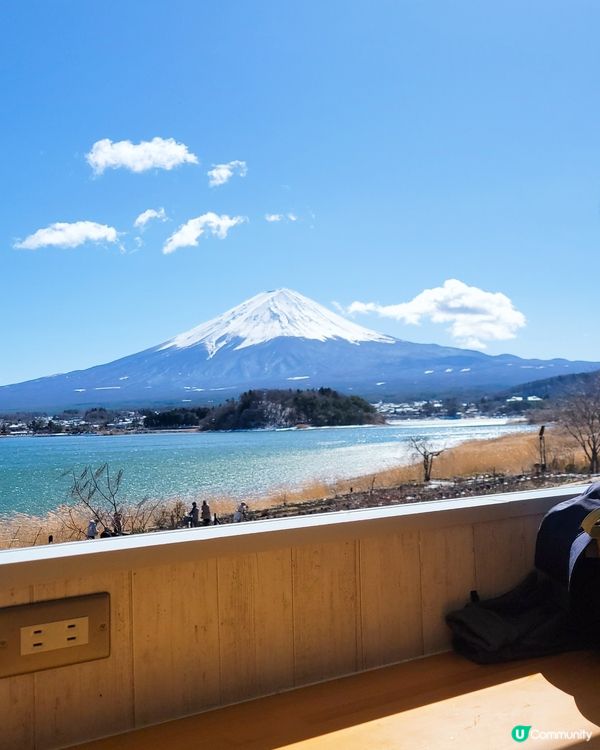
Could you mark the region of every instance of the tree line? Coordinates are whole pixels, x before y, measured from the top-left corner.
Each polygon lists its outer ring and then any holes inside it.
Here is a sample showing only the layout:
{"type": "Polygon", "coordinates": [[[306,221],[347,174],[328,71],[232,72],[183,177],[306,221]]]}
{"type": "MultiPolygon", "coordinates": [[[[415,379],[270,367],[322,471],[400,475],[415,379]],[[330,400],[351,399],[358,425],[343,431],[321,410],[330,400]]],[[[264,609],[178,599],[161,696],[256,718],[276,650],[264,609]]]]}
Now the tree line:
{"type": "Polygon", "coordinates": [[[172,429],[188,427],[196,427],[202,430],[226,430],[257,429],[270,427],[319,426],[339,426],[383,423],[383,419],[371,404],[360,397],[342,395],[329,387],[309,390],[248,390],[235,399],[229,399],[222,404],[214,407],[175,408],[161,411],[146,410],[142,412],[145,417],[144,426],[149,429],[172,429]]]}

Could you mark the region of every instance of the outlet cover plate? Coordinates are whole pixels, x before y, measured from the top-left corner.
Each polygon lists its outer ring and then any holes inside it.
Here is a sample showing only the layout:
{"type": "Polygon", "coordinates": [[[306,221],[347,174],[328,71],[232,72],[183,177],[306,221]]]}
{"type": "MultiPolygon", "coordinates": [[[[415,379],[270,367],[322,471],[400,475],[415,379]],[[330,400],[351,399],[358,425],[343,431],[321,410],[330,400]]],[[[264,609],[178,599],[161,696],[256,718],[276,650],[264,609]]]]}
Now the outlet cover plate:
{"type": "Polygon", "coordinates": [[[9,607],[0,608],[0,678],[39,671],[108,657],[110,653],[110,595],[104,592],[89,595],[59,599],[9,607]],[[56,647],[32,653],[23,653],[22,642],[23,632],[31,628],[37,629],[42,626],[50,629],[52,637],[62,622],[67,628],[71,621],[81,627],[82,621],[86,621],[87,628],[86,641],[74,646],[56,647]]]}

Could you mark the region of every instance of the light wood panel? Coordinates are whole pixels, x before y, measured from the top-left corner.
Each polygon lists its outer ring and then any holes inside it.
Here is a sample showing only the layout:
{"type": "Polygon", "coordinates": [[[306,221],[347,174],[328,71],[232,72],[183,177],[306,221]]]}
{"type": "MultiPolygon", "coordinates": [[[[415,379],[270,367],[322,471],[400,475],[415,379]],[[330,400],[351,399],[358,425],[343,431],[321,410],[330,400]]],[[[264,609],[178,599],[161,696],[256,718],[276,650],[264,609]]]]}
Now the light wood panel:
{"type": "Polygon", "coordinates": [[[222,702],[227,703],[237,701],[257,690],[257,648],[255,632],[255,598],[258,592],[257,555],[248,555],[235,558],[226,558],[218,560],[218,573],[219,647],[221,666],[221,674],[222,702]]]}
{"type": "Polygon", "coordinates": [[[290,687],[293,683],[293,658],[291,572],[291,550],[285,549],[231,558],[220,558],[218,564],[219,626],[222,703],[232,702],[290,687]]]}
{"type": "Polygon", "coordinates": [[[450,632],[444,619],[446,613],[462,606],[468,601],[470,591],[476,587],[473,530],[473,526],[457,526],[444,529],[431,529],[420,533],[420,545],[422,606],[421,612],[423,627],[424,654],[431,654],[450,648],[450,632]]]}
{"type": "Polygon", "coordinates": [[[216,706],[407,659],[449,647],[443,615],[466,602],[470,590],[476,587],[483,598],[508,591],[533,568],[533,555],[540,514],[440,528],[429,527],[425,520],[421,529],[382,528],[354,539],[350,523],[346,539],[336,527],[334,539],[290,546],[289,534],[282,548],[258,547],[255,551],[175,563],[66,578],[33,587],[0,588],[0,606],[102,591],[111,592],[111,658],[0,681],[0,748],[25,750],[63,747],[73,743],[198,712],[216,706]]]}
{"type": "Polygon", "coordinates": [[[362,668],[371,668],[419,656],[423,653],[419,549],[419,538],[417,532],[361,539],[359,543],[360,569],[362,668]]]}
{"type": "Polygon", "coordinates": [[[170,566],[138,569],[133,575],[133,636],[136,724],[140,726],[161,721],[171,717],[187,715],[220,703],[216,559],[170,566]]]}
{"type": "Polygon", "coordinates": [[[294,619],[295,684],[300,685],[356,671],[358,663],[357,632],[358,609],[356,544],[354,540],[324,544],[303,546],[293,549],[293,595],[294,619]]]}
{"type": "Polygon", "coordinates": [[[76,750],[460,750],[510,750],[521,747],[510,736],[512,726],[526,722],[539,729],[559,729],[567,733],[589,731],[592,741],[568,739],[525,742],[522,747],[537,750],[597,750],[600,745],[600,693],[598,689],[599,653],[574,652],[533,660],[523,660],[510,664],[475,665],[452,653],[438,655],[230,707],[86,745],[76,750]]]}
{"type": "Polygon", "coordinates": [[[262,553],[258,556],[258,576],[259,590],[256,598],[255,623],[255,633],[257,649],[258,685],[262,694],[292,687],[294,683],[293,603],[292,596],[292,552],[290,548],[262,553]]]}
{"type": "MultiPolygon", "coordinates": [[[[0,679],[0,749],[5,750],[13,750],[18,747],[26,750],[34,747],[34,674],[28,674],[8,678],[0,679]]],[[[31,599],[31,587],[7,588],[0,588],[0,607],[6,607],[28,603],[31,599]]]]}
{"type": "Polygon", "coordinates": [[[34,600],[39,601],[105,591],[109,591],[111,598],[111,655],[105,659],[35,673],[35,709],[36,717],[35,734],[36,748],[52,748],[63,747],[90,737],[125,731],[134,727],[133,708],[133,679],[132,664],[129,573],[125,571],[120,573],[100,574],[92,578],[73,578],[53,584],[34,586],[34,600]]]}
{"type": "Polygon", "coordinates": [[[543,515],[506,519],[490,522],[474,524],[474,544],[477,590],[481,598],[488,598],[502,594],[514,587],[534,568],[534,555],[537,532],[543,515]]]}

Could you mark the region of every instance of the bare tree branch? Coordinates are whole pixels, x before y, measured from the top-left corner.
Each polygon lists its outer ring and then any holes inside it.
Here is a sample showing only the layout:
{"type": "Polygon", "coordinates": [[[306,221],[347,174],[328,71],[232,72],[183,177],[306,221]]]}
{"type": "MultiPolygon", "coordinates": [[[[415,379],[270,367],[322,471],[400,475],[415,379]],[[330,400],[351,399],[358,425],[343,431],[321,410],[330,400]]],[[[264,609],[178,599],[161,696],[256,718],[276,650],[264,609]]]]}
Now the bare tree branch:
{"type": "Polygon", "coordinates": [[[570,392],[564,399],[559,410],[558,419],[565,429],[576,441],[583,451],[588,463],[588,469],[591,474],[597,474],[600,468],[600,376],[597,376],[584,385],[570,392]]]}
{"type": "Polygon", "coordinates": [[[444,452],[445,448],[437,450],[433,450],[430,443],[423,437],[418,436],[410,438],[410,443],[412,447],[414,454],[421,456],[423,465],[423,482],[430,482],[433,465],[433,460],[444,452]]]}
{"type": "Polygon", "coordinates": [[[148,497],[136,502],[128,502],[119,498],[124,470],[120,469],[115,474],[111,473],[109,464],[105,463],[95,469],[88,465],[80,474],[73,470],[64,473],[63,476],[69,476],[71,480],[70,495],[72,503],[57,510],[56,517],[62,528],[70,533],[70,537],[86,537],[87,522],[82,529],[83,517],[77,520],[77,511],[85,511],[88,518],[92,518],[114,534],[129,533],[141,533],[160,525],[166,525],[167,518],[165,512],[161,512],[161,501],[151,501],[148,497]]]}

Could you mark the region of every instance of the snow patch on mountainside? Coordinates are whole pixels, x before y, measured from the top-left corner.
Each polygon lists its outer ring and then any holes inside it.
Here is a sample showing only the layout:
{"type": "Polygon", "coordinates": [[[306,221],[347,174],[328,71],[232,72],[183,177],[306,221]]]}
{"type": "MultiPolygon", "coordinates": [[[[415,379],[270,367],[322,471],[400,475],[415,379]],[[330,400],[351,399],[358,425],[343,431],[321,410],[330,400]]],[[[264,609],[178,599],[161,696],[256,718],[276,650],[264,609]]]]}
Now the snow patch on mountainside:
{"type": "Polygon", "coordinates": [[[236,350],[266,342],[278,337],[293,337],[323,341],[330,339],[344,340],[356,345],[365,342],[395,343],[395,339],[360,326],[336,314],[312,300],[292,290],[282,289],[276,291],[260,293],[238,306],[209,321],[175,337],[161,345],[158,349],[163,350],[171,348],[180,349],[203,345],[211,358],[221,349],[233,341],[237,341],[236,350]]]}

